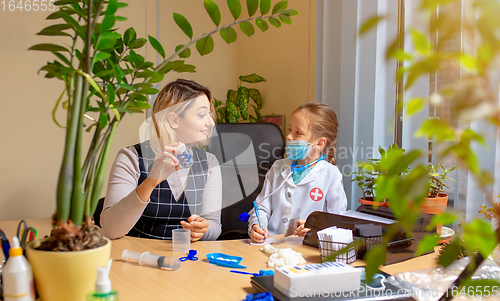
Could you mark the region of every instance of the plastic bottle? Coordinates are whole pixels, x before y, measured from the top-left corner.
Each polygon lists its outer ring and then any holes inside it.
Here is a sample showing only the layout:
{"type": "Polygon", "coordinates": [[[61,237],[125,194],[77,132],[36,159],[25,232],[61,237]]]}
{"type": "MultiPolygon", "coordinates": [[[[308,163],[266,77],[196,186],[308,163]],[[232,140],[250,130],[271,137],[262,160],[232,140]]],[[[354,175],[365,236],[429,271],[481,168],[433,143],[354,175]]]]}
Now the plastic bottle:
{"type": "Polygon", "coordinates": [[[118,295],[116,291],[111,289],[111,282],[109,278],[109,273],[111,265],[112,259],[107,267],[97,267],[97,279],[95,285],[95,291],[88,294],[87,299],[89,301],[118,301],[118,295]]]}
{"type": "Polygon", "coordinates": [[[18,237],[14,237],[11,242],[11,247],[9,251],[9,258],[3,268],[2,274],[3,284],[3,297],[5,301],[35,301],[35,294],[32,269],[31,266],[24,256],[18,237]]]}
{"type": "Polygon", "coordinates": [[[191,155],[187,149],[186,145],[183,143],[181,143],[181,145],[175,149],[181,154],[175,154],[179,161],[179,166],[184,169],[189,168],[193,163],[193,159],[191,155]]]}

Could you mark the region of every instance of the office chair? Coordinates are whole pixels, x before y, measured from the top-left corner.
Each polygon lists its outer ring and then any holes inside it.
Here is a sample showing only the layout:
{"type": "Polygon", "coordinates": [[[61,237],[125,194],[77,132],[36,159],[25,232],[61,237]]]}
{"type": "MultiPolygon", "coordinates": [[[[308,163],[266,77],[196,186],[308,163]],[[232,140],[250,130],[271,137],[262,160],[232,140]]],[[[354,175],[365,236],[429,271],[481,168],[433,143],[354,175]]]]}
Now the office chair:
{"type": "Polygon", "coordinates": [[[247,230],[248,224],[237,219],[242,212],[249,212],[253,207],[253,202],[261,191],[267,172],[276,160],[283,158],[285,143],[282,131],[279,127],[271,123],[220,123],[216,125],[217,135],[209,139],[208,151],[216,156],[220,164],[222,175],[222,210],[221,214],[222,232],[218,240],[240,239],[248,237],[247,230]]]}

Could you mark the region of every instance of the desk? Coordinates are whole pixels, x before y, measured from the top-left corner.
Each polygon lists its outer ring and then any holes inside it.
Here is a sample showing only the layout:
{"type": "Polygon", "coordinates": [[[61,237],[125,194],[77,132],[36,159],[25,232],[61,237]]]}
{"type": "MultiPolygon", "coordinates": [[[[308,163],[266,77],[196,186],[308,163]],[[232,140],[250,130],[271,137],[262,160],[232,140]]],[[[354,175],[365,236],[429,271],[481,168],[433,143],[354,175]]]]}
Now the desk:
{"type": "MultiPolygon", "coordinates": [[[[183,257],[185,253],[173,253],[171,241],[166,241],[125,237],[112,241],[111,257],[114,261],[111,269],[110,278],[114,289],[118,291],[120,301],[135,300],[199,300],[241,300],[245,298],[246,294],[258,292],[250,285],[250,275],[230,273],[230,269],[209,264],[205,255],[216,252],[244,257],[241,263],[249,268],[244,271],[257,272],[262,269],[270,269],[267,265],[268,257],[259,251],[261,246],[248,244],[247,240],[219,241],[205,241],[192,243],[190,248],[198,251],[199,261],[184,261],[178,271],[171,271],[142,266],[130,261],[126,262],[121,259],[121,253],[125,249],[136,252],[150,251],[150,253],[170,257],[183,257]]],[[[435,253],[380,268],[385,272],[392,274],[402,271],[418,270],[435,267],[435,253]]],[[[283,241],[272,244],[278,248],[290,248],[303,254],[304,258],[310,263],[320,263],[319,249],[301,244],[302,238],[290,237],[283,241]]],[[[49,234],[51,229],[50,218],[45,218],[27,220],[28,224],[37,229],[39,238],[49,234]]],[[[0,227],[10,238],[14,235],[19,221],[0,222],[0,227]]],[[[0,260],[4,258],[2,253],[0,260]]]]}

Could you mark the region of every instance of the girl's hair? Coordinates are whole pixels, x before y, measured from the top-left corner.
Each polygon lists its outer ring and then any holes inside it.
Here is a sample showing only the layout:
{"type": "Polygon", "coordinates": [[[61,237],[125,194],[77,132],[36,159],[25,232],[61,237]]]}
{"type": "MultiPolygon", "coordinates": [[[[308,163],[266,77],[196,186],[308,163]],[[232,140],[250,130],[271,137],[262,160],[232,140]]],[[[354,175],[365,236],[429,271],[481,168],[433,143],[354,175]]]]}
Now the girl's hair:
{"type": "Polygon", "coordinates": [[[302,111],[308,119],[309,123],[309,128],[312,132],[313,137],[317,139],[323,137],[327,139],[323,152],[325,155],[327,160],[334,165],[336,164],[335,156],[336,152],[338,122],[336,114],[328,105],[317,102],[306,102],[293,112],[302,111]]]}
{"type": "Polygon", "coordinates": [[[158,95],[152,109],[152,116],[153,127],[149,126],[149,134],[151,147],[155,153],[160,153],[164,146],[177,142],[176,136],[167,119],[168,113],[173,112],[180,118],[184,117],[185,111],[192,106],[193,102],[189,101],[199,96],[206,95],[210,103],[210,111],[212,116],[215,116],[215,112],[211,93],[209,89],[193,81],[184,79],[179,79],[170,83],[163,88],[158,95]]]}

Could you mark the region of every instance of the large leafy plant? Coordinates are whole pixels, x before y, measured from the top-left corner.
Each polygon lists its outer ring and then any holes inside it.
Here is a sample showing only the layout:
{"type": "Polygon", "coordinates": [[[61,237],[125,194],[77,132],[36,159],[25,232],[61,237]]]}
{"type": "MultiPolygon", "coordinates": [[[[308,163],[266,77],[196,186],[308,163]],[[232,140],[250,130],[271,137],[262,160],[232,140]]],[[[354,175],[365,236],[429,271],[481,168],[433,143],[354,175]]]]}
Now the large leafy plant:
{"type": "Polygon", "coordinates": [[[267,81],[262,77],[254,73],[246,76],[240,76],[238,86],[236,90],[229,89],[227,93],[227,98],[224,104],[221,101],[215,100],[215,108],[217,115],[217,122],[222,122],[237,123],[240,119],[244,121],[249,120],[253,123],[258,122],[262,122],[262,117],[259,110],[262,108],[262,99],[260,91],[255,88],[249,88],[242,85],[243,82],[250,83],[257,83],[267,81]],[[248,111],[250,99],[256,104],[251,106],[254,108],[255,116],[251,115],[248,111]]]}
{"type": "MultiPolygon", "coordinates": [[[[211,0],[204,0],[204,6],[208,15],[215,25],[213,30],[194,39],[193,30],[188,20],[180,14],[174,12],[173,17],[176,23],[189,39],[187,43],[178,45],[172,55],[166,57],[164,48],[154,37],[138,38],[133,27],[120,34],[116,24],[127,19],[117,14],[118,10],[128,4],[115,0],[61,0],[54,3],[57,10],[46,19],[60,21],[41,30],[37,35],[48,36],[60,36],[68,38],[61,44],[44,43],[32,46],[29,50],[50,51],[57,57],[40,69],[46,72],[45,78],[59,78],[64,84],[64,88],[54,107],[53,118],[58,126],[65,128],[66,134],[64,153],[57,187],[56,228],[65,233],[74,233],[73,225],[80,226],[85,221],[83,229],[88,229],[100,195],[110,147],[116,128],[126,115],[139,112],[150,107],[147,96],[159,92],[153,84],[161,82],[165,74],[172,71],[181,72],[195,72],[195,66],[186,64],[184,60],[175,58],[187,58],[191,55],[190,46],[194,45],[200,55],[207,55],[214,50],[213,34],[218,32],[227,44],[235,42],[237,38],[236,25],[246,36],[252,36],[255,31],[252,20],[263,33],[269,28],[268,23],[279,29],[281,23],[292,24],[291,16],[299,14],[295,9],[287,9],[288,1],[281,1],[275,4],[271,11],[271,0],[250,0],[246,1],[248,18],[241,18],[242,8],[240,0],[228,0],[227,4],[234,21],[221,27],[221,13],[216,3],[211,0]],[[149,41],[151,45],[165,60],[156,67],[136,51],[149,41]],[[56,120],[56,110],[61,106],[67,110],[66,124],[62,125],[56,120]],[[84,131],[94,133],[88,150],[84,151],[82,142],[84,131]]],[[[72,244],[71,249],[81,249],[83,244],[72,244]]]]}
{"type": "MultiPolygon", "coordinates": [[[[451,115],[438,118],[429,118],[424,120],[416,134],[423,137],[434,137],[435,141],[443,145],[441,155],[448,155],[454,157],[462,169],[467,169],[478,187],[484,194],[487,202],[492,205],[496,202],[492,191],[493,177],[488,171],[481,169],[478,157],[473,147],[486,147],[484,136],[472,128],[463,129],[462,124],[476,121],[500,131],[500,110],[497,99],[499,83],[498,72],[498,62],[500,58],[500,39],[496,33],[500,28],[498,17],[500,13],[500,3],[496,0],[479,0],[471,1],[472,5],[464,10],[476,10],[471,19],[461,19],[461,5],[469,3],[457,0],[434,1],[422,0],[417,13],[430,16],[428,32],[439,33],[439,41],[433,45],[425,33],[413,28],[409,31],[415,47],[415,52],[406,52],[398,46],[407,33],[401,32],[387,52],[387,58],[405,62],[397,72],[397,79],[404,79],[404,89],[410,89],[422,75],[435,74],[439,71],[453,71],[464,70],[461,77],[448,85],[430,97],[417,97],[405,101],[405,108],[409,116],[422,109],[427,100],[434,107],[451,107],[451,115]],[[466,47],[455,48],[446,46],[450,39],[463,36],[468,41],[476,41],[475,50],[467,52],[466,47]]],[[[410,232],[422,200],[427,195],[429,173],[425,165],[418,165],[402,178],[394,176],[400,171],[402,162],[413,163],[426,154],[428,150],[414,150],[388,163],[384,168],[387,173],[380,177],[375,190],[377,194],[387,196],[395,206],[391,206],[399,222],[410,232]]],[[[481,219],[476,219],[470,222],[462,223],[458,233],[464,238],[452,240],[450,251],[440,257],[440,263],[446,266],[452,263],[463,249],[468,254],[473,254],[469,265],[454,282],[440,300],[450,300],[454,295],[452,289],[480,294],[486,293],[490,286],[500,286],[498,280],[471,280],[471,275],[498,244],[500,236],[500,229],[493,231],[488,223],[481,219]]],[[[389,231],[382,245],[369,251],[365,258],[367,262],[367,278],[371,278],[384,261],[387,243],[394,232],[389,231]]],[[[458,215],[448,212],[434,218],[430,228],[440,223],[449,224],[458,221],[458,215]]],[[[437,244],[439,236],[424,238],[419,246],[419,252],[430,250],[437,244]]],[[[363,33],[385,18],[376,16],[365,22],[362,28],[363,33]]],[[[493,212],[498,219],[498,211],[493,212]]]]}

